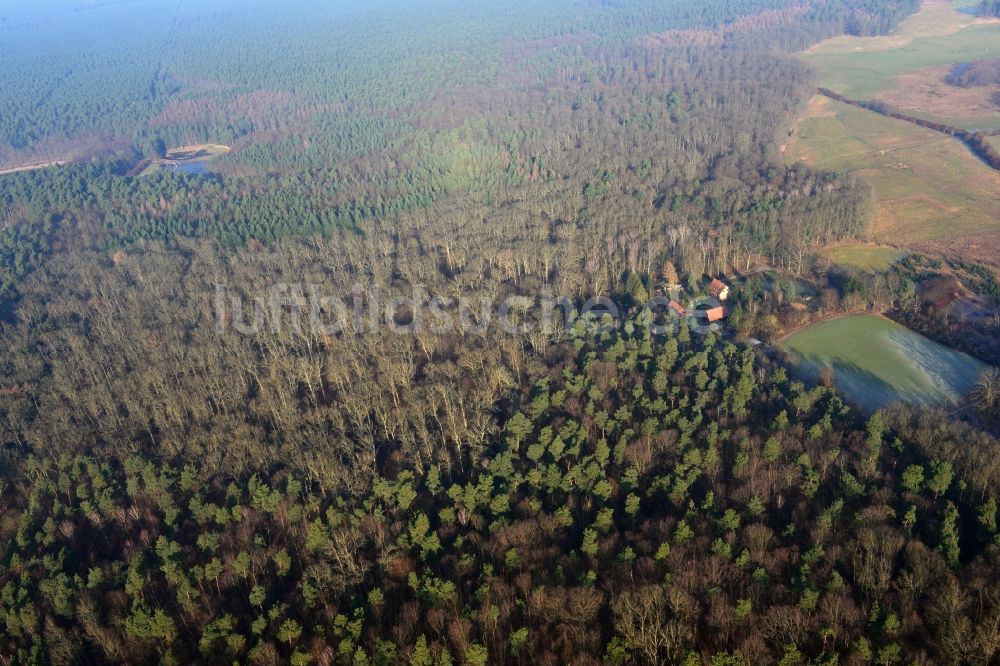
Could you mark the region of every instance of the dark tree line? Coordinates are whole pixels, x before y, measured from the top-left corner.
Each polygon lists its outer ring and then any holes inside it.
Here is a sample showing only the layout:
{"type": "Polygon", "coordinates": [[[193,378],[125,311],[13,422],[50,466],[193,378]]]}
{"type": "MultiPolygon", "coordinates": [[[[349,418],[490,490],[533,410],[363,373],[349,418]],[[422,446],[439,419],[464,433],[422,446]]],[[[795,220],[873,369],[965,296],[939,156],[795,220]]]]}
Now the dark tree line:
{"type": "Polygon", "coordinates": [[[967,88],[985,86],[1000,85],[1000,60],[977,60],[970,63],[957,64],[950,73],[946,80],[951,85],[967,88]]]}

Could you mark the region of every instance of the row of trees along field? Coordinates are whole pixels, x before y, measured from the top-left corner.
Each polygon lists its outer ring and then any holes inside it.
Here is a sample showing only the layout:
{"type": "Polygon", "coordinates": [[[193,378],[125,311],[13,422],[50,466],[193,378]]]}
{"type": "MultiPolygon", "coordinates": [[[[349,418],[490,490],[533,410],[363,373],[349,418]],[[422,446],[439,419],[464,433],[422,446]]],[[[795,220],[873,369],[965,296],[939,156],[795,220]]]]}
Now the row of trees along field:
{"type": "Polygon", "coordinates": [[[895,408],[862,420],[826,388],[808,389],[758,359],[752,350],[686,330],[654,339],[639,317],[615,333],[588,333],[582,319],[505,410],[503,428],[479,447],[413,460],[403,451],[385,451],[354,494],[327,492],[289,468],[251,476],[218,475],[188,457],[135,455],[108,460],[73,452],[28,458],[4,484],[0,612],[3,652],[20,661],[146,663],[234,662],[268,664],[702,663],[992,663],[1000,648],[1000,608],[997,509],[998,442],[940,414],[895,408]]]}

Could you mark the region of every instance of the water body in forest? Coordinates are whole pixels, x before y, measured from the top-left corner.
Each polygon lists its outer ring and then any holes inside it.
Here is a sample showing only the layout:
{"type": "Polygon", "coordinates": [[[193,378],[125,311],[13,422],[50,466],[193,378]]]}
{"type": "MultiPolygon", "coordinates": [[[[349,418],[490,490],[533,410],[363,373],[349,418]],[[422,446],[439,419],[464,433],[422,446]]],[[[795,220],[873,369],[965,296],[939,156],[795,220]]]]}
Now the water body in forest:
{"type": "Polygon", "coordinates": [[[212,173],[209,161],[205,160],[199,160],[195,161],[186,161],[173,164],[166,164],[161,167],[167,171],[181,172],[193,175],[203,175],[212,173]]]}
{"type": "Polygon", "coordinates": [[[156,160],[148,166],[142,175],[147,175],[158,169],[193,175],[206,175],[214,172],[211,166],[212,160],[230,152],[230,147],[217,144],[201,144],[192,146],[186,146],[170,149],[164,159],[156,160]]]}

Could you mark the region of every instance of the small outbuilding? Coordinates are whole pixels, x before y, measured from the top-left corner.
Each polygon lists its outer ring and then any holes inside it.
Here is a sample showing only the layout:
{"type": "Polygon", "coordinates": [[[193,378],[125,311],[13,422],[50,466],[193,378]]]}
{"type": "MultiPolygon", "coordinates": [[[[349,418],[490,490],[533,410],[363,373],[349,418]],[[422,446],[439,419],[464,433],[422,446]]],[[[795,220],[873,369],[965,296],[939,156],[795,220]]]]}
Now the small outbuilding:
{"type": "Polygon", "coordinates": [[[709,284],[708,291],[709,295],[721,301],[725,301],[728,298],[730,290],[728,285],[720,279],[716,278],[709,284]]]}

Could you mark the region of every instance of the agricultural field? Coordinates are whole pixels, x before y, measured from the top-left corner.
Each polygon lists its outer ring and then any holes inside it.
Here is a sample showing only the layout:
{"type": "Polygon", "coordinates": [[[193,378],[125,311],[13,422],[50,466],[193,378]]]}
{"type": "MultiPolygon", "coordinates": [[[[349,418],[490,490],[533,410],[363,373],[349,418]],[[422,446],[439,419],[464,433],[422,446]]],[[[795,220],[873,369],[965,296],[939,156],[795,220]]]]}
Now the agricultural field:
{"type": "Polygon", "coordinates": [[[947,80],[955,65],[943,65],[914,71],[899,75],[894,87],[878,95],[876,99],[910,115],[968,130],[1000,130],[1000,107],[994,102],[1000,86],[976,86],[964,88],[951,85],[947,80]]]}
{"type": "MultiPolygon", "coordinates": [[[[869,229],[870,241],[921,246],[924,251],[933,251],[935,243],[948,244],[1000,230],[1000,173],[980,161],[963,143],[940,133],[818,96],[813,98],[797,123],[783,151],[788,162],[801,162],[820,169],[856,173],[873,186],[875,210],[869,229]]],[[[802,54],[817,73],[817,84],[853,99],[883,101],[906,113],[962,128],[977,129],[1000,128],[1000,110],[993,105],[994,88],[957,88],[944,83],[953,65],[976,59],[1000,57],[1000,20],[978,18],[958,10],[974,4],[972,0],[928,0],[918,13],[904,21],[894,34],[882,37],[838,37],[821,43],[802,54]]]]}
{"type": "Polygon", "coordinates": [[[886,270],[906,256],[906,252],[895,248],[864,245],[858,244],[832,247],[821,250],[819,256],[832,264],[855,267],[865,271],[873,272],[886,270]]]}
{"type": "Polygon", "coordinates": [[[1000,230],[982,233],[913,243],[909,247],[915,252],[932,256],[941,256],[975,262],[981,264],[1000,268],[1000,230]]]}
{"type": "Polygon", "coordinates": [[[987,366],[972,357],[947,348],[882,317],[859,315],[824,322],[804,329],[787,338],[781,345],[790,354],[799,376],[812,381],[818,380],[824,368],[833,369],[835,386],[849,399],[869,412],[898,400],[922,404],[956,404],[975,383],[979,375],[987,366]]]}
{"type": "Polygon", "coordinates": [[[837,37],[823,42],[806,51],[803,56],[817,71],[818,85],[830,88],[847,97],[859,99],[872,99],[896,86],[898,76],[924,69],[994,57],[1000,52],[1000,19],[979,19],[957,10],[972,3],[963,1],[953,3],[946,0],[928,0],[919,12],[905,21],[892,35],[881,37],[837,37]]]}
{"type": "Polygon", "coordinates": [[[957,140],[934,131],[818,96],[811,101],[805,118],[800,122],[795,137],[786,148],[785,157],[790,162],[800,161],[818,169],[859,174],[871,184],[875,198],[875,213],[868,233],[873,241],[899,244],[929,241],[991,231],[1000,228],[1000,173],[985,165],[957,140]]]}

